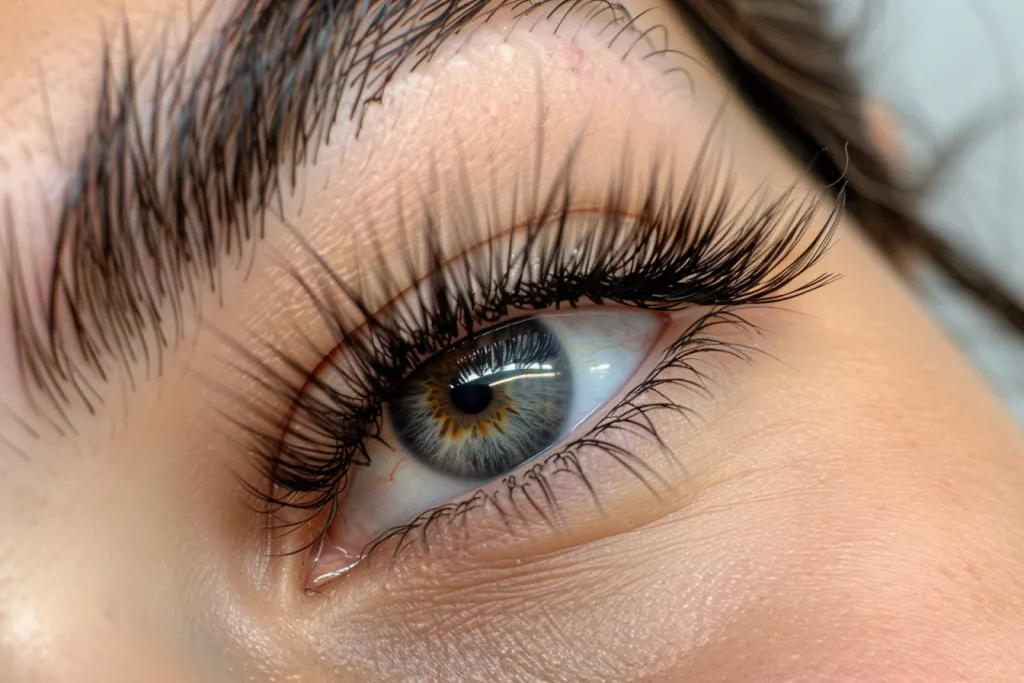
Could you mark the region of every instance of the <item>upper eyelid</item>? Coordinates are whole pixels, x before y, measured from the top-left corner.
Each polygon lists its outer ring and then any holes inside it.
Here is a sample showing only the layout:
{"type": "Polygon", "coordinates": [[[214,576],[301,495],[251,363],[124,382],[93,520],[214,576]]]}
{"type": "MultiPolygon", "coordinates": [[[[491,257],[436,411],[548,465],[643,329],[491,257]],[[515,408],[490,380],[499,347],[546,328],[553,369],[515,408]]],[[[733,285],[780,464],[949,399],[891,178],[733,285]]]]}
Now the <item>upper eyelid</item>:
{"type": "MultiPolygon", "coordinates": [[[[94,411],[102,401],[101,384],[113,366],[131,367],[142,358],[159,364],[159,354],[181,338],[183,317],[189,305],[199,308],[202,288],[216,288],[217,274],[228,254],[236,256],[262,236],[264,214],[295,180],[294,171],[316,152],[337,114],[358,118],[362,105],[377,99],[393,74],[402,66],[426,61],[460,26],[505,6],[522,7],[516,0],[498,4],[477,0],[452,12],[450,1],[428,0],[417,7],[414,0],[364,8],[367,13],[357,16],[358,2],[341,8],[321,0],[248,0],[221,28],[209,52],[196,60],[190,43],[177,54],[162,53],[145,74],[131,57],[117,66],[108,48],[103,57],[101,96],[92,129],[59,213],[56,245],[42,283],[30,277],[31,268],[19,267],[18,244],[5,245],[17,357],[33,405],[66,421],[65,408],[79,401],[94,411]],[[348,111],[340,110],[343,93],[356,92],[348,111]],[[152,84],[151,100],[143,103],[146,78],[152,84]],[[158,131],[175,131],[169,144],[158,131]]],[[[629,12],[611,0],[591,0],[567,5],[541,0],[526,11],[542,10],[549,2],[569,14],[605,7],[626,22],[629,12]]],[[[122,38],[131,45],[127,27],[122,38]]]]}
{"type": "Polygon", "coordinates": [[[362,445],[379,418],[379,409],[413,367],[465,334],[476,332],[515,312],[537,312],[558,304],[587,300],[665,311],[700,305],[713,309],[782,302],[819,288],[835,279],[829,272],[804,277],[824,257],[842,214],[843,191],[830,202],[824,193],[806,195],[795,185],[781,195],[739,202],[739,211],[727,176],[722,176],[712,142],[707,143],[684,187],[660,181],[672,165],[654,162],[639,197],[623,190],[631,173],[609,179],[605,209],[578,226],[566,219],[577,205],[572,190],[576,157],[570,154],[557,178],[534,193],[536,209],[525,209],[537,239],[499,239],[489,228],[508,238],[505,218],[473,220],[477,213],[465,203],[468,225],[496,238],[469,240],[463,244],[498,245],[478,259],[463,250],[454,260],[446,259],[446,242],[430,230],[423,257],[397,262],[397,273],[383,260],[368,268],[393,290],[369,292],[347,280],[307,240],[302,243],[314,266],[311,272],[286,264],[329,334],[328,344],[315,354],[319,363],[313,370],[287,346],[272,346],[270,361],[239,347],[244,375],[261,377],[263,390],[239,398],[249,419],[244,426],[262,476],[249,490],[271,507],[288,506],[291,495],[316,497],[302,502],[302,510],[327,506],[345,477],[351,457],[363,457],[362,445]],[[323,446],[306,447],[317,438],[338,434],[339,425],[347,425],[337,443],[326,449],[335,455],[325,464],[323,446]],[[301,438],[290,448],[282,437],[298,413],[301,438]],[[537,273],[502,266],[513,263],[548,263],[537,273]],[[284,497],[260,493],[267,480],[289,493],[284,497]],[[426,285],[426,296],[403,296],[426,285]],[[635,202],[640,214],[624,210],[635,202]]]}

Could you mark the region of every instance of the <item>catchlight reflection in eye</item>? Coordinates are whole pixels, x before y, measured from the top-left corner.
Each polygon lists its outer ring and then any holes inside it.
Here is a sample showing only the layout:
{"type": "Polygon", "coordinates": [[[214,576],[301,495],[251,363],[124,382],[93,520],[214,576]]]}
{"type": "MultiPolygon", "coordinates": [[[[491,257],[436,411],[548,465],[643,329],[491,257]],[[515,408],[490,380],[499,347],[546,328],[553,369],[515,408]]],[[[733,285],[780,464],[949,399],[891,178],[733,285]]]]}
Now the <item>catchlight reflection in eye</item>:
{"type": "Polygon", "coordinates": [[[573,430],[611,399],[620,394],[649,355],[666,324],[666,316],[654,312],[618,309],[544,315],[503,324],[452,346],[428,359],[411,373],[386,410],[383,438],[392,448],[378,443],[370,447],[370,466],[355,470],[325,540],[324,552],[333,557],[330,564],[343,570],[356,563],[368,542],[425,511],[484,487],[549,451],[573,434],[573,430]]]}

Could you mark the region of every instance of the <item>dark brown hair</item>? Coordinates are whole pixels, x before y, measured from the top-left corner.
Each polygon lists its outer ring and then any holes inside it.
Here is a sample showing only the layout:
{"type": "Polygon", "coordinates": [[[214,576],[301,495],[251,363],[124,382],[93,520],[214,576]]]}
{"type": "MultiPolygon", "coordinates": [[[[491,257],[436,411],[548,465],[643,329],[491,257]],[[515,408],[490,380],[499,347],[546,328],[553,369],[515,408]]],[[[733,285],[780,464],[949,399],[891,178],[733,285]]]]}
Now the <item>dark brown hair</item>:
{"type": "Polygon", "coordinates": [[[818,0],[674,0],[697,37],[744,98],[784,142],[825,183],[844,181],[849,209],[869,237],[892,259],[901,254],[922,256],[1014,329],[1024,333],[1024,304],[1014,299],[990,272],[960,252],[920,219],[917,204],[920,189],[896,174],[873,143],[864,121],[864,92],[852,66],[852,38],[829,29],[828,4],[818,0]]]}

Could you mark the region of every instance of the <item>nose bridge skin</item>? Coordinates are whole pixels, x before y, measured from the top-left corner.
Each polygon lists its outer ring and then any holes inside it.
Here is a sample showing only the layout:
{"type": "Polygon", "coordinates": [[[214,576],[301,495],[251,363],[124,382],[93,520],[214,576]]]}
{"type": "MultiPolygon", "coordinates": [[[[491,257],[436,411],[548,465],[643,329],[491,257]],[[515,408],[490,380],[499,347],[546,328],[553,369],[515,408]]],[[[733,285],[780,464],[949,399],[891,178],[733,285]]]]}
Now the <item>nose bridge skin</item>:
{"type": "MultiPolygon", "coordinates": [[[[161,652],[161,635],[144,613],[143,604],[135,600],[135,591],[112,572],[119,558],[98,533],[93,543],[74,543],[72,539],[40,535],[32,538],[17,532],[17,538],[3,561],[2,602],[0,610],[0,679],[5,683],[27,683],[31,681],[79,683],[127,681],[194,680],[192,673],[171,669],[172,658],[161,652]],[[176,677],[163,677],[164,671],[176,677]]],[[[70,522],[65,529],[72,534],[83,531],[70,522]]]]}
{"type": "MultiPolygon", "coordinates": [[[[214,662],[207,661],[220,646],[196,631],[194,616],[203,613],[195,604],[205,582],[196,573],[204,563],[180,561],[187,542],[168,525],[158,496],[149,496],[150,506],[140,506],[131,486],[106,488],[100,477],[74,476],[85,459],[69,456],[54,461],[73,486],[53,477],[47,485],[33,487],[25,480],[22,495],[5,496],[0,506],[0,683],[91,683],[204,681],[214,662]]],[[[17,472],[2,471],[18,483],[17,472]]],[[[190,553],[201,560],[199,544],[190,553]]]]}
{"type": "MultiPolygon", "coordinates": [[[[100,615],[100,619],[70,617],[64,624],[40,623],[35,625],[6,623],[4,637],[9,639],[18,627],[30,626],[16,635],[22,639],[0,655],[0,679],[7,683],[33,683],[37,681],[52,683],[112,683],[149,681],[153,683],[214,680],[200,677],[196,669],[188,668],[184,661],[155,646],[149,636],[136,629],[111,624],[105,628],[97,622],[106,617],[100,615]],[[33,638],[31,642],[25,642],[25,637],[33,638]]],[[[22,612],[15,617],[27,621],[35,617],[29,612],[22,612]]]]}
{"type": "MultiPolygon", "coordinates": [[[[115,570],[107,574],[95,571],[99,565],[124,561],[100,542],[94,545],[94,556],[26,571],[33,564],[17,563],[17,574],[7,572],[0,611],[0,683],[136,683],[227,682],[242,668],[230,660],[234,651],[210,627],[225,632],[222,621],[211,617],[197,622],[196,617],[209,617],[217,608],[212,605],[198,606],[192,591],[167,579],[169,575],[150,581],[137,581],[115,570]]],[[[146,563],[137,562],[135,568],[142,572],[146,563]]]]}
{"type": "Polygon", "coordinates": [[[77,581],[75,569],[71,567],[61,575],[51,574],[41,582],[28,579],[8,586],[0,624],[0,679],[5,683],[26,683],[40,681],[59,683],[111,683],[146,680],[156,683],[163,681],[199,680],[195,671],[184,670],[181,663],[185,660],[168,652],[159,629],[145,622],[113,596],[77,581]]]}

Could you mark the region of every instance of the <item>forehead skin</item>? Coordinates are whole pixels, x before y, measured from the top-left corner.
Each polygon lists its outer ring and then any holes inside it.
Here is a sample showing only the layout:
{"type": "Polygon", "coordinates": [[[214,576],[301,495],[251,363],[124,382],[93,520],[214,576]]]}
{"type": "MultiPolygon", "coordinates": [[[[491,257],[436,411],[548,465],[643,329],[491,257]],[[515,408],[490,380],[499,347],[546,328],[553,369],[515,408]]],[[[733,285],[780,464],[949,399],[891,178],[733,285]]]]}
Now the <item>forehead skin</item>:
{"type": "MultiPolygon", "coordinates": [[[[826,266],[844,276],[837,284],[756,317],[766,332],[757,347],[777,362],[729,365],[698,432],[683,421],[666,425],[663,438],[691,458],[688,484],[662,508],[622,488],[623,514],[579,530],[577,542],[466,570],[443,556],[381,576],[368,568],[312,597],[301,590],[300,567],[267,568],[259,518],[238,499],[238,453],[214,438],[211,417],[197,408],[210,392],[191,372],[217,372],[218,337],[196,333],[195,343],[169,356],[164,377],[141,380],[123,402],[112,399],[93,417],[79,414],[78,433],[59,437],[44,431],[0,460],[0,678],[7,682],[487,680],[836,681],[1024,680],[1024,533],[1020,434],[994,398],[919,310],[915,300],[845,219],[826,266]]],[[[105,43],[117,57],[125,19],[140,54],[180,39],[190,9],[186,2],[7,1],[0,10],[0,196],[24,251],[44,261],[52,214],[89,125],[105,43]]],[[[336,236],[351,200],[366,206],[367,224],[386,234],[392,216],[372,212],[391,197],[382,182],[351,191],[357,176],[388,179],[397,165],[413,180],[431,162],[431,141],[470,131],[475,145],[432,158],[442,168],[453,159],[500,175],[512,170],[490,160],[510,158],[530,142],[536,106],[514,109],[515,96],[535,94],[537,71],[495,62],[484,48],[433,63],[420,79],[399,81],[393,105],[368,120],[360,142],[332,147],[303,181],[308,190],[296,227],[339,263],[353,243],[336,236]],[[501,102],[507,136],[470,130],[493,102],[501,102]],[[403,100],[429,99],[430,107],[401,110],[403,100]]],[[[595,149],[620,147],[624,132],[645,122],[632,141],[653,148],[666,130],[684,159],[697,151],[728,89],[714,73],[694,66],[692,77],[706,101],[642,84],[628,101],[615,95],[649,75],[645,71],[576,69],[575,51],[539,35],[510,41],[517,55],[548,57],[540,73],[551,78],[550,139],[571,140],[599,101],[604,108],[593,127],[595,149]]],[[[244,280],[228,273],[222,307],[204,312],[228,333],[250,328],[286,340],[280,319],[312,320],[300,297],[272,275],[244,280]]],[[[735,100],[723,111],[741,197],[769,181],[775,188],[805,181],[800,168],[735,100]]],[[[20,429],[11,416],[24,413],[8,328],[0,340],[4,440],[20,429]]],[[[662,11],[674,47],[697,54],[685,30],[662,11]]],[[[296,250],[276,223],[267,240],[287,257],[296,250]]],[[[231,7],[219,2],[206,23],[211,34],[231,7]]]]}
{"type": "Polygon", "coordinates": [[[30,196],[38,196],[41,188],[54,199],[74,162],[93,119],[87,113],[96,102],[100,78],[100,61],[105,44],[117,46],[125,24],[131,28],[136,38],[150,43],[166,29],[174,27],[167,19],[183,10],[185,3],[156,1],[128,2],[46,0],[38,1],[13,0],[4,4],[0,29],[0,69],[4,75],[0,88],[0,185],[5,197],[20,189],[30,189],[30,196]]]}

